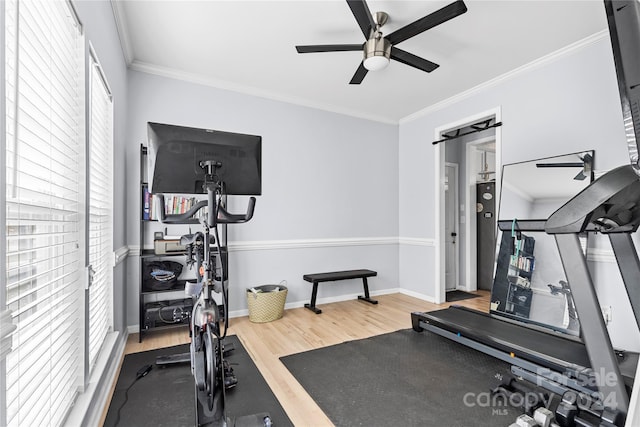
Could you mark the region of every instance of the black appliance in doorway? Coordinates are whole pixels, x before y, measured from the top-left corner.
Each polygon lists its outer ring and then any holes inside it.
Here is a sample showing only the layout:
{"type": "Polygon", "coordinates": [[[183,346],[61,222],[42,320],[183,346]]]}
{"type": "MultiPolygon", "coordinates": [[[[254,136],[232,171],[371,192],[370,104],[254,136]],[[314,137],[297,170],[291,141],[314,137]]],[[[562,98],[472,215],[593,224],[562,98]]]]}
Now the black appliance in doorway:
{"type": "Polygon", "coordinates": [[[495,182],[477,183],[476,186],[477,218],[477,288],[480,290],[491,290],[493,279],[495,245],[496,221],[495,182]]]}

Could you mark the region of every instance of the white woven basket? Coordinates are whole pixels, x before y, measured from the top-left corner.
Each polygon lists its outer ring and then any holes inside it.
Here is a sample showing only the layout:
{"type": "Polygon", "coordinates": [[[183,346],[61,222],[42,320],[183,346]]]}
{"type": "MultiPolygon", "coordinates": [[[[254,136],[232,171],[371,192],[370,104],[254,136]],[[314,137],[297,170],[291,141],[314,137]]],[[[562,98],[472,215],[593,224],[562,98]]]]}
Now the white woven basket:
{"type": "Polygon", "coordinates": [[[255,287],[251,289],[247,289],[247,302],[249,314],[249,321],[256,323],[263,323],[273,321],[283,317],[285,303],[288,291],[284,284],[287,282],[283,281],[278,285],[264,285],[255,287]],[[254,289],[259,292],[253,292],[252,289],[254,289]]]}

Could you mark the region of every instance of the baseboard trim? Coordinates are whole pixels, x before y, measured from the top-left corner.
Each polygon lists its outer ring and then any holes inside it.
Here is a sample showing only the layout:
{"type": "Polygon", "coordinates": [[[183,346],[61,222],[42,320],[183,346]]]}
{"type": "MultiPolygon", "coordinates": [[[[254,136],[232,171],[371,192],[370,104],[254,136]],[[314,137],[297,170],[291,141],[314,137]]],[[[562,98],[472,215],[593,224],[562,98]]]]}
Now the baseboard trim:
{"type": "MultiPolygon", "coordinates": [[[[316,303],[318,305],[333,303],[351,300],[355,300],[363,293],[359,292],[360,293],[343,294],[343,295],[321,298],[317,298],[316,303]]],[[[377,296],[398,293],[404,293],[402,289],[395,288],[371,291],[370,292],[370,296],[377,296]]],[[[304,304],[309,303],[309,299],[292,302],[285,303],[285,310],[304,307],[304,304]]],[[[248,309],[242,309],[240,310],[234,310],[229,312],[229,318],[235,318],[249,316],[248,309]]],[[[139,332],[139,325],[129,325],[127,328],[128,333],[133,334],[139,332]]],[[[421,299],[426,299],[424,298],[417,297],[421,299]]]]}
{"type": "Polygon", "coordinates": [[[436,303],[436,301],[434,297],[424,294],[413,291],[406,289],[401,288],[397,290],[399,293],[419,299],[423,300],[430,303],[436,303]]]}

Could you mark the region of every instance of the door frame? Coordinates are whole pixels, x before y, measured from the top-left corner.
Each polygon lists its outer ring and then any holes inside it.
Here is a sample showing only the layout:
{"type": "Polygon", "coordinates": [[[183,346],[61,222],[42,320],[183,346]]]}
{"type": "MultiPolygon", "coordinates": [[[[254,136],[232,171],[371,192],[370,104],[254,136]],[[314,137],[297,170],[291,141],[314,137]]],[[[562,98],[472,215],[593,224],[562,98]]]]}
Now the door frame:
{"type": "MultiPolygon", "coordinates": [[[[456,240],[459,240],[459,231],[460,226],[459,222],[460,218],[459,193],[459,188],[460,184],[459,179],[459,163],[445,162],[445,167],[453,167],[455,177],[454,198],[454,231],[456,234],[456,240]]],[[[455,264],[454,279],[455,287],[452,289],[458,289],[460,285],[460,253],[458,247],[455,248],[454,257],[455,264]]],[[[443,233],[445,240],[445,251],[446,249],[446,233],[443,233]]],[[[446,276],[446,257],[445,260],[445,270],[443,270],[446,276]]],[[[447,290],[446,287],[446,279],[445,282],[445,294],[447,290]]],[[[445,200],[445,206],[446,204],[446,198],[445,200]]],[[[446,217],[445,219],[445,225],[446,223],[446,217]]],[[[451,185],[449,185],[450,189],[451,185]]]]}
{"type": "MultiPolygon", "coordinates": [[[[434,158],[434,187],[435,249],[434,272],[435,286],[434,299],[436,303],[442,303],[446,301],[445,278],[445,235],[444,226],[445,207],[444,194],[445,150],[440,143],[435,145],[434,158]]],[[[501,107],[498,106],[489,110],[473,115],[436,127],[434,131],[434,140],[442,140],[442,135],[448,131],[479,122],[490,117],[495,117],[495,122],[501,122],[501,107]]],[[[502,161],[501,156],[502,136],[501,127],[495,127],[496,153],[496,196],[499,201],[500,190],[502,161]]],[[[470,264],[467,259],[465,263],[465,277],[467,278],[476,273],[470,269],[470,264]]],[[[465,215],[469,215],[470,207],[466,205],[465,215]]],[[[468,291],[472,290],[467,282],[464,289],[468,291]]],[[[465,185],[468,194],[468,176],[465,185]]],[[[468,245],[469,232],[467,236],[465,241],[468,245]]],[[[469,199],[465,195],[465,202],[469,199]]]]}

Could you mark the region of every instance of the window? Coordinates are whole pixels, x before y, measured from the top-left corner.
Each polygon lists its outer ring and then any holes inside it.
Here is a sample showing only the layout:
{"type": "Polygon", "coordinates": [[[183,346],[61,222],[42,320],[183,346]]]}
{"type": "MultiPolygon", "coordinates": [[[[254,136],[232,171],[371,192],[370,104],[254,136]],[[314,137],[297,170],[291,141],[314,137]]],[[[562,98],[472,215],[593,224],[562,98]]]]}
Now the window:
{"type": "Polygon", "coordinates": [[[112,97],[100,66],[93,52],[90,58],[90,95],[89,172],[89,262],[91,278],[89,289],[89,367],[92,369],[106,336],[112,325],[111,317],[112,253],[112,249],[113,159],[113,120],[112,97]]]}
{"type": "Polygon", "coordinates": [[[83,196],[85,143],[84,76],[84,42],[81,28],[71,5],[66,1],[6,0],[3,4],[5,16],[5,148],[6,247],[2,253],[6,255],[5,290],[7,307],[17,328],[13,336],[13,351],[7,356],[4,376],[6,408],[0,408],[6,419],[0,419],[5,425],[61,425],[83,380],[84,358],[84,278],[81,273],[84,267],[83,196]]]}

